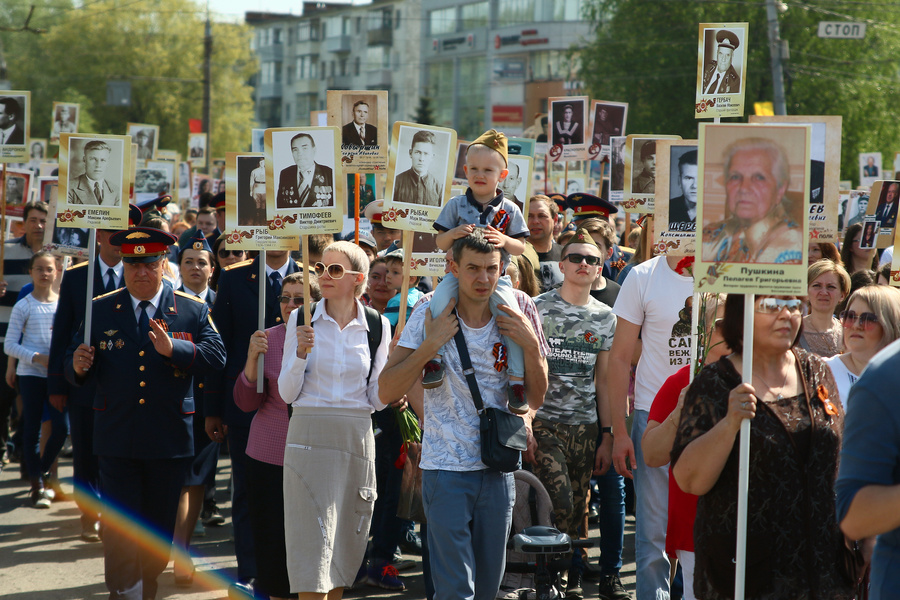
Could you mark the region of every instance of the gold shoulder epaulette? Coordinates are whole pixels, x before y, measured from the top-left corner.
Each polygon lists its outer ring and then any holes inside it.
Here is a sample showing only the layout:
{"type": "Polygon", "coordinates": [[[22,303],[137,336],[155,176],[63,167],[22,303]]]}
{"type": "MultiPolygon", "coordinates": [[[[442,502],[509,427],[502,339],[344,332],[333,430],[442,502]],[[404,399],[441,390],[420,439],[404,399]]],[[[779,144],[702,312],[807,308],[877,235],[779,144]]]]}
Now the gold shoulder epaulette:
{"type": "Polygon", "coordinates": [[[199,303],[204,303],[206,301],[194,295],[185,293],[181,291],[175,290],[174,293],[175,295],[193,300],[199,303]]]}
{"type": "Polygon", "coordinates": [[[104,298],[112,295],[118,293],[119,289],[122,289],[120,288],[115,290],[114,290],[94,297],[93,300],[96,300],[104,298]]]}
{"type": "Polygon", "coordinates": [[[248,265],[252,263],[254,259],[250,259],[243,261],[226,266],[223,270],[227,271],[232,269],[235,268],[248,265]]]}

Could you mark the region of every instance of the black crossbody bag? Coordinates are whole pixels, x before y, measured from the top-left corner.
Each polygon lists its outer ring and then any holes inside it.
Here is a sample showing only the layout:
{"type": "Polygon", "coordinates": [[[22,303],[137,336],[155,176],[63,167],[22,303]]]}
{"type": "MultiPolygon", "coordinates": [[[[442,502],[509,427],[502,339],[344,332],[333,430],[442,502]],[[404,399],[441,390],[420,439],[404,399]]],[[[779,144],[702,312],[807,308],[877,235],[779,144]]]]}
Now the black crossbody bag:
{"type": "Polygon", "coordinates": [[[461,326],[454,337],[465,376],[475,407],[480,419],[481,445],[481,460],[488,468],[504,472],[512,472],[518,469],[521,452],[526,450],[526,430],[523,418],[495,408],[485,408],[482,399],[471,362],[461,326]]]}

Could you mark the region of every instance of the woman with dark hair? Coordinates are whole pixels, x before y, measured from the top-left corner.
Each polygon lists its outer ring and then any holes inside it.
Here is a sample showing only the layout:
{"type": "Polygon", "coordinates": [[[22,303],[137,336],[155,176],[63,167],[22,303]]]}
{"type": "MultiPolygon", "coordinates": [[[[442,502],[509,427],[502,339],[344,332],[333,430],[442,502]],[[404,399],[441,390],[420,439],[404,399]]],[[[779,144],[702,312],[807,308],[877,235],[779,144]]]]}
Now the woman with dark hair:
{"type": "Polygon", "coordinates": [[[847,227],[841,248],[841,260],[848,273],[852,275],[855,272],[866,269],[878,270],[878,254],[875,249],[865,250],[860,249],[859,245],[862,238],[862,233],[863,225],[860,223],[856,223],[847,227]]]}
{"type": "Polygon", "coordinates": [[[809,242],[808,265],[811,265],[819,260],[826,259],[830,260],[843,267],[843,262],[835,244],[831,243],[827,243],[809,242]]]}
{"type": "Polygon", "coordinates": [[[247,253],[243,250],[229,250],[226,245],[226,241],[227,234],[221,234],[214,242],[212,247],[215,264],[210,282],[210,286],[213,290],[217,290],[217,285],[218,279],[223,269],[228,266],[247,259],[247,253]]]}
{"type": "Polygon", "coordinates": [[[835,518],[834,495],[843,420],[836,384],[829,368],[820,358],[795,347],[802,327],[802,300],[793,296],[757,296],[754,303],[752,383],[742,383],[744,295],[728,295],[722,325],[723,339],[735,352],[702,369],[687,392],[671,456],[672,472],[683,491],[699,496],[694,532],[695,562],[694,589],[697,597],[709,600],[731,598],[734,592],[738,472],[738,435],[743,419],[751,419],[746,569],[746,599],[853,598],[851,585],[838,570],[843,540],[835,518]]]}
{"type": "Polygon", "coordinates": [[[840,314],[847,306],[847,300],[854,292],[863,287],[877,284],[877,277],[875,271],[866,269],[855,272],[850,275],[850,287],[847,295],[843,301],[839,303],[836,309],[836,314],[840,314]]]}

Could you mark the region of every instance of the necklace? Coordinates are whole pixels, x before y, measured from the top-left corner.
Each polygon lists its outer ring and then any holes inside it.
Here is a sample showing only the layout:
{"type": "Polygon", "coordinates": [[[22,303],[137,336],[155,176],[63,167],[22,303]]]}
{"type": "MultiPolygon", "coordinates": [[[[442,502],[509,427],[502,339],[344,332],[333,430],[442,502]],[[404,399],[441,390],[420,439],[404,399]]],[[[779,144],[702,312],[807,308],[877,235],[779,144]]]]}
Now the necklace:
{"type": "MultiPolygon", "coordinates": [[[[758,373],[752,373],[757,377],[765,384],[769,391],[776,395],[776,400],[780,401],[784,399],[783,393],[775,394],[774,390],[777,389],[772,386],[758,373]]],[[[786,384],[787,380],[790,370],[788,369],[785,373],[783,381],[781,385],[778,389],[783,390],[786,384]]]]}

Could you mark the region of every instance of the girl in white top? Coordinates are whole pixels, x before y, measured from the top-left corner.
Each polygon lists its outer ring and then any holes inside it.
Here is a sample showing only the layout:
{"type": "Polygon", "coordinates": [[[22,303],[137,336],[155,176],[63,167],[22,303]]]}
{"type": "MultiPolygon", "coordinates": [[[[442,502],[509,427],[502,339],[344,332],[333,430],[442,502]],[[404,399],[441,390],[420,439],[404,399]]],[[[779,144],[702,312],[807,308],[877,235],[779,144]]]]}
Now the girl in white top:
{"type": "Polygon", "coordinates": [[[826,359],[836,380],[841,401],[846,411],[849,407],[847,402],[851,389],[872,357],[889,344],[900,337],[900,290],[889,286],[871,285],[856,290],[850,297],[846,310],[841,313],[840,318],[843,328],[843,341],[847,351],[843,354],[826,359]]]}
{"type": "Polygon", "coordinates": [[[23,458],[31,484],[31,504],[37,508],[49,508],[52,495],[44,489],[43,476],[48,473],[64,443],[68,433],[65,416],[50,405],[47,384],[47,370],[53,321],[57,307],[58,294],[52,287],[58,271],[56,260],[49,252],[41,251],[33,256],[29,264],[29,270],[35,289],[16,303],[12,311],[3,349],[9,357],[19,359],[15,375],[7,372],[7,383],[14,388],[17,376],[23,405],[23,458]],[[41,423],[45,409],[50,416],[52,431],[41,456],[39,448],[41,423]]]}

